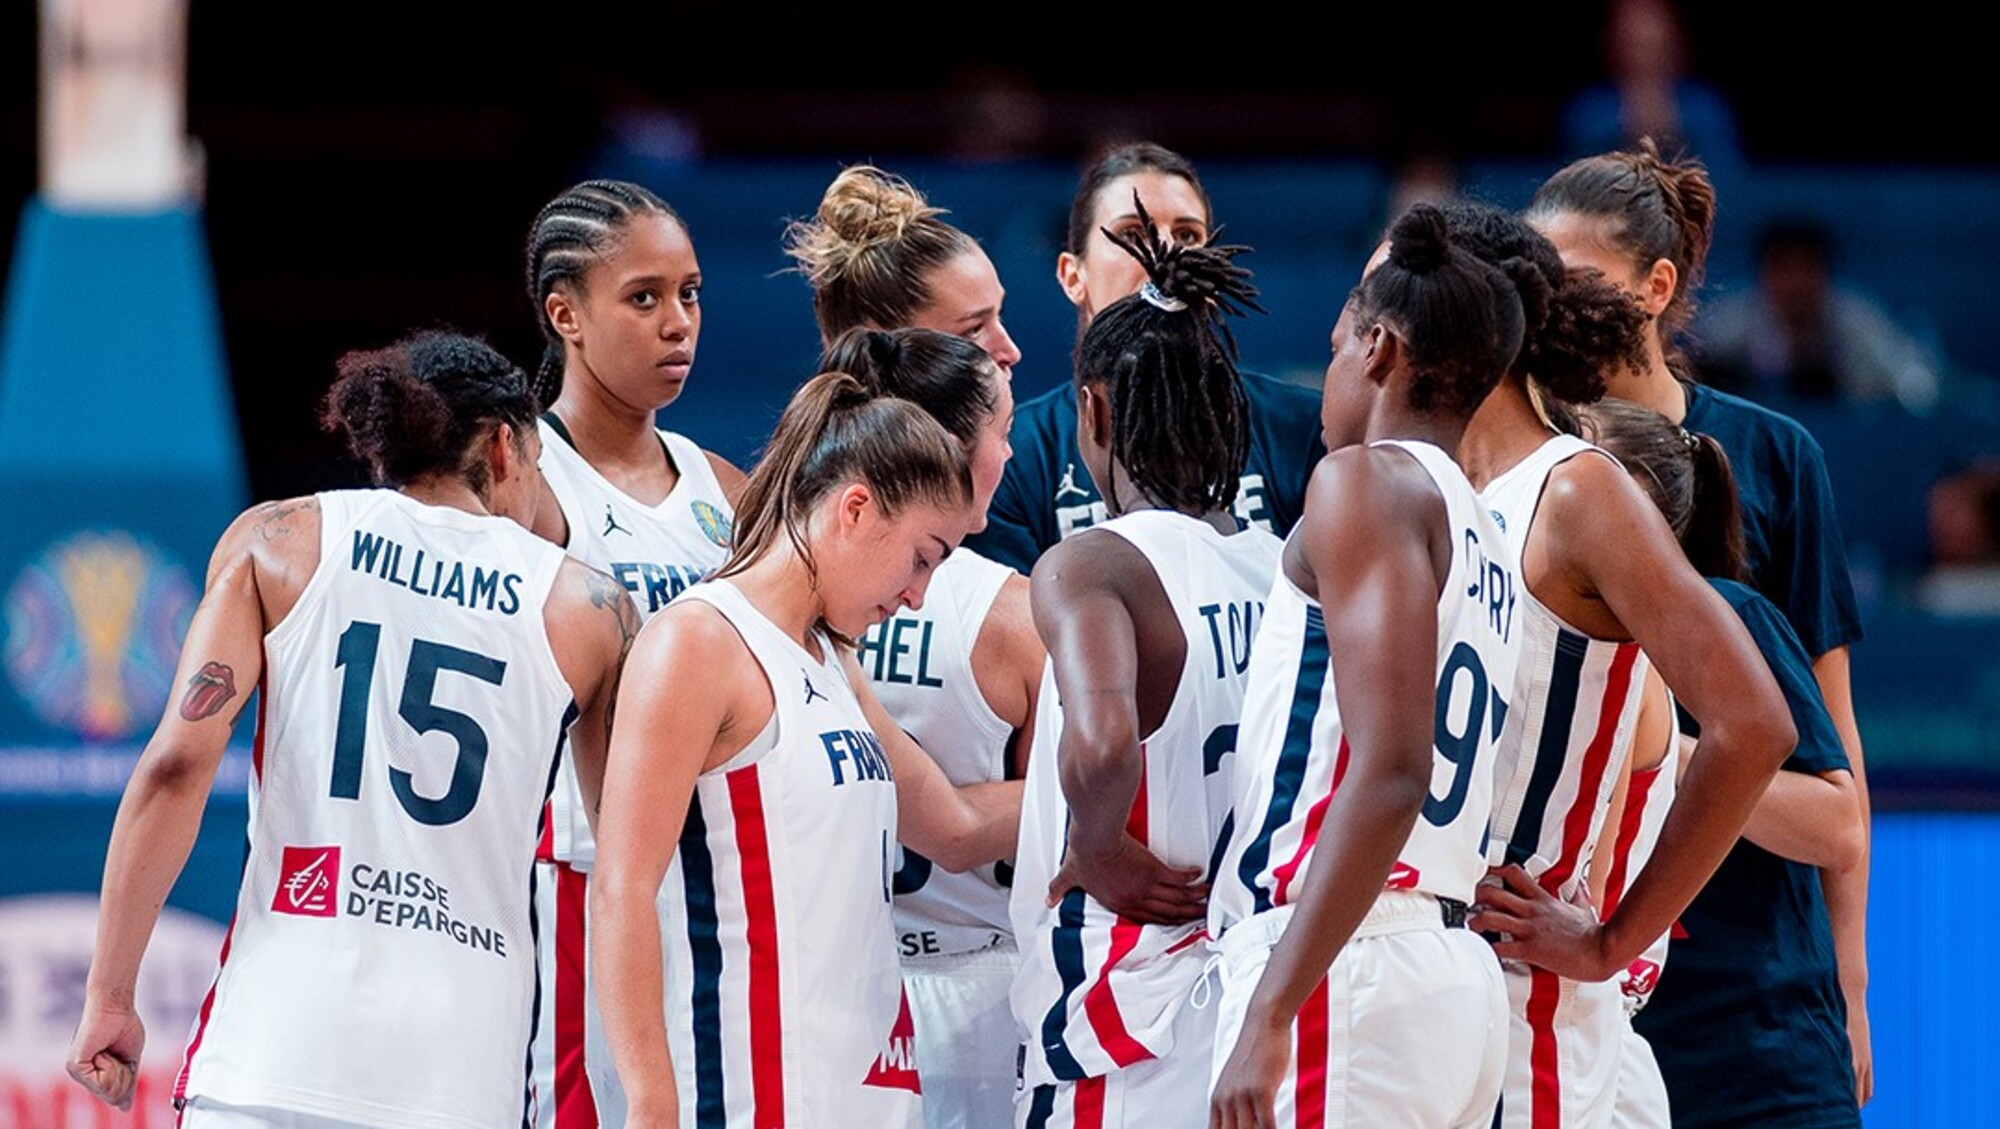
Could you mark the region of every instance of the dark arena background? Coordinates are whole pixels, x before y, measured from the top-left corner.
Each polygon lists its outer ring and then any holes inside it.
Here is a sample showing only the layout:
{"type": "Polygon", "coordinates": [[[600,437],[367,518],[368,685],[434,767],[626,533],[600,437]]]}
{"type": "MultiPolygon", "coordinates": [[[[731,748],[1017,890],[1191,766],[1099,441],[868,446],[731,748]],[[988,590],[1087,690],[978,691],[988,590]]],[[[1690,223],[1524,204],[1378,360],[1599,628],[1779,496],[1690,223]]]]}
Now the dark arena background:
{"type": "MultiPolygon", "coordinates": [[[[1711,167],[1721,204],[1697,342],[1757,293],[1766,234],[1804,226],[1822,240],[1833,290],[1866,304],[1898,347],[1893,386],[1872,394],[1822,379],[1741,386],[1806,424],[1826,452],[1867,635],[1852,657],[1875,810],[1870,944],[1877,1090],[1869,1127],[1990,1124],[1981,1075],[2000,990],[1981,970],[2000,901],[2000,453],[2000,142],[1980,39],[1937,3],[1854,10],[1685,3],[1640,47],[1616,47],[1603,6],[1332,10],[1007,5],[800,6],[342,4],[311,7],[41,0],[0,12],[0,242],[9,249],[0,355],[0,592],[6,648],[0,703],[0,1129],[169,1124],[163,1096],[232,906],[243,849],[249,722],[216,787],[195,853],[155,936],[141,995],[151,1033],[141,1111],[112,1117],[62,1080],[61,1061],[81,1001],[106,840],[124,779],[168,698],[177,652],[215,535],[249,502],[360,483],[360,472],[312,422],[336,355],[435,324],[477,332],[531,370],[542,348],[521,278],[522,239],[539,203],[583,176],[617,176],[650,186],[687,218],[705,275],[699,362],[669,424],[745,466],[819,349],[807,292],[779,248],[785,221],[809,215],[837,169],[865,159],[904,174],[986,246],[1008,291],[1006,324],[1022,348],[1017,396],[1066,382],[1076,319],[1052,274],[1078,166],[1105,143],[1148,137],[1196,160],[1230,241],[1246,243],[1269,311],[1239,329],[1246,366],[1317,385],[1338,307],[1397,203],[1456,190],[1515,206],[1568,159],[1622,143],[1613,76],[1679,62],[1685,143],[1711,167]],[[98,191],[125,182],[123,127],[59,101],[62,72],[93,67],[161,79],[170,147],[140,159],[168,187],[134,203],[98,191]],[[50,22],[116,17],[142,10],[146,34],[45,46],[50,22]],[[112,139],[67,186],[52,175],[68,130],[112,139]]],[[[1728,362],[1697,343],[1696,363],[1722,380],[1728,362]]]]}

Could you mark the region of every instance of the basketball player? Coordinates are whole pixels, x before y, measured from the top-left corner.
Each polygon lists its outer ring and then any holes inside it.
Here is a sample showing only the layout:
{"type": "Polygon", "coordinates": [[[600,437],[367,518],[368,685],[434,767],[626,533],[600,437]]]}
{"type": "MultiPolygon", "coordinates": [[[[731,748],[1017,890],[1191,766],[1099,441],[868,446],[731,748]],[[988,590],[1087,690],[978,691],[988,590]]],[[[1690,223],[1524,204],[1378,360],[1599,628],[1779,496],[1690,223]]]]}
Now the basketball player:
{"type": "MultiPolygon", "coordinates": [[[[1677,340],[1690,320],[1713,231],[1716,197],[1704,167],[1693,159],[1666,160],[1648,140],[1637,151],[1605,154],[1573,162],[1540,186],[1526,216],[1555,243],[1568,265],[1595,268],[1638,300],[1652,320],[1645,367],[1610,377],[1610,395],[1650,407],[1690,430],[1714,437],[1731,457],[1741,498],[1751,585],[1782,609],[1812,658],[1814,674],[1842,741],[1868,819],[1868,794],[1860,735],[1854,719],[1848,649],[1862,637],[1859,617],[1823,454],[1815,440],[1791,418],[1698,384],[1677,340]]],[[[1865,1105],[1874,1087],[1867,1008],[1866,911],[1868,863],[1865,851],[1860,866],[1822,876],[1840,967],[1859,1103],[1865,1105]]]]}
{"type": "MultiPolygon", "coordinates": [[[[1606,400],[1587,410],[1586,431],[1624,464],[1674,528],[1694,567],[1721,592],[1752,634],[1783,691],[1801,741],[1764,795],[1720,868],[1680,917],[1670,974],[1643,970],[1658,986],[1635,1020],[1647,1036],[1626,1032],[1626,1060],[1642,1069],[1658,1058],[1652,1080],[1664,1079],[1675,1126],[1860,1125],[1830,930],[1817,869],[1843,872],[1859,862],[1865,840],[1857,790],[1804,649],[1778,609],[1743,583],[1743,539],[1729,460],[1712,438],[1682,430],[1657,413],[1626,401],[1606,400]]],[[[1664,1126],[1670,1122],[1652,1114],[1663,1105],[1629,1102],[1621,1080],[1618,1126],[1664,1126]]],[[[1713,751],[1697,745],[1694,761],[1713,751]]]]}
{"type": "Polygon", "coordinates": [[[1050,653],[1024,807],[1012,911],[1024,958],[1011,1002],[1027,1038],[1017,1126],[1198,1127],[1214,1013],[1188,1004],[1204,974],[1202,894],[1229,804],[1230,769],[1253,633],[1277,565],[1278,540],[1231,514],[1248,442],[1247,407],[1222,317],[1255,306],[1247,271],[1231,262],[1239,249],[1160,240],[1140,203],[1141,225],[1119,241],[1148,275],[1138,294],[1114,302],[1084,331],[1075,372],[1081,459],[1113,516],[1045,553],[1032,576],[1035,620],[1050,653]]]}
{"type": "Polygon", "coordinates": [[[1692,771],[1685,784],[1697,807],[1668,814],[1657,854],[1603,926],[1617,934],[1623,960],[1589,974],[1515,961],[1506,966],[1511,1017],[1508,1077],[1501,1122],[1504,1126],[1604,1126],[1616,1097],[1623,1005],[1612,977],[1661,937],[1728,848],[1793,738],[1776,688],[1742,625],[1690,567],[1659,514],[1612,458],[1550,425],[1547,404],[1576,405],[1602,396],[1603,376],[1636,354],[1638,320],[1628,301],[1599,279],[1569,279],[1554,246],[1517,218],[1492,207],[1454,203],[1443,212],[1456,242],[1489,263],[1512,258],[1531,265],[1563,303],[1473,417],[1458,449],[1465,471],[1510,536],[1496,551],[1520,577],[1521,656],[1498,745],[1489,859],[1557,900],[1584,901],[1592,853],[1627,765],[1649,660],[1687,706],[1714,718],[1717,756],[1692,771]]]}
{"type": "Polygon", "coordinates": [[[330,493],[253,507],[222,536],[180,661],[187,692],[167,711],[128,788],[109,848],[97,945],[69,1071],[101,1099],[127,1106],[145,1034],[131,1005],[135,974],[159,909],[186,858],[232,724],[252,690],[260,692],[248,851],[239,901],[216,982],[200,1011],[176,1094],[185,1126],[493,1126],[522,1124],[532,1111],[525,1062],[538,1001],[531,867],[552,774],[569,730],[585,777],[599,771],[619,668],[639,624],[621,588],[524,530],[540,497],[534,398],[525,376],[480,341],[424,332],[380,351],[345,355],[321,416],[390,489],[330,493]]]}
{"type": "MultiPolygon", "coordinates": [[[[938,419],[963,445],[972,470],[978,530],[1008,457],[1007,433],[1014,412],[1009,368],[1020,357],[999,318],[1004,293],[985,253],[901,179],[864,165],[844,170],[828,187],[813,219],[790,227],[786,248],[811,286],[826,351],[819,368],[853,374],[878,392],[910,399],[938,419]]],[[[866,631],[857,654],[874,690],[897,724],[915,736],[956,785],[1021,778],[1045,654],[1031,617],[1027,577],[962,547],[938,566],[922,609],[906,608],[866,631]]],[[[973,1129],[1005,1123],[1012,1110],[1018,1042],[1007,995],[1019,961],[1008,913],[1005,863],[952,875],[905,848],[895,884],[898,942],[913,1014],[928,1129],[973,1129]]]]}
{"type": "Polygon", "coordinates": [[[1503,536],[1448,453],[1543,311],[1548,289],[1532,271],[1501,272],[1452,245],[1437,209],[1420,205],[1395,222],[1385,255],[1350,296],[1332,332],[1322,420],[1327,449],[1308,490],[1305,515],[1287,542],[1252,662],[1229,844],[1218,870],[1208,921],[1219,942],[1222,976],[1209,1125],[1226,1129],[1303,1125],[1487,1126],[1505,1069],[1505,992],[1487,944],[1464,928],[1466,908],[1485,869],[1482,849],[1491,796],[1493,747],[1519,645],[1518,580],[1497,547],[1503,536]]]}
{"type": "MultiPolygon", "coordinates": [[[[655,428],[655,415],[680,395],[694,360],[701,321],[701,272],[685,224],[668,205],[640,185],[599,179],[575,185],[545,205],[531,226],[526,249],[528,293],[547,343],[537,379],[541,402],[541,467],[547,489],[533,528],[583,561],[608,573],[630,593],[643,620],[725,560],[740,471],[684,436],[655,428]]],[[[553,1005],[545,1009],[536,1047],[539,1129],[583,1129],[622,1122],[622,1103],[585,973],[585,890],[594,850],[572,763],[565,762],[553,793],[549,834],[542,846],[538,912],[546,923],[540,960],[553,1005]]]]}
{"type": "MultiPolygon", "coordinates": [[[[1215,228],[1209,198],[1192,164],[1180,155],[1151,142],[1137,142],[1111,150],[1085,172],[1069,210],[1065,244],[1056,261],[1056,279],[1077,311],[1079,339],[1094,318],[1116,301],[1138,292],[1146,277],[1113,236],[1128,238],[1147,234],[1134,200],[1153,218],[1150,236],[1185,245],[1206,244],[1215,228]]],[[[1020,402],[1010,438],[1015,454],[994,500],[988,529],[969,537],[968,546],[1027,574],[1041,553],[1067,535],[1107,517],[1106,503],[1079,460],[1077,403],[1070,383],[1020,402]]],[[[1320,454],[1317,391],[1256,373],[1242,371],[1239,378],[1249,405],[1247,452],[1232,510],[1238,517],[1282,536],[1298,518],[1308,477],[1320,454]]]]}
{"type": "Polygon", "coordinates": [[[591,896],[593,966],[632,1126],[920,1126],[922,1114],[890,906],[895,844],[899,839],[946,869],[963,870],[1005,856],[1019,820],[1018,783],[954,787],[876,702],[847,642],[906,605],[921,607],[930,578],[973,521],[971,478],[962,446],[937,421],[908,401],[875,395],[851,376],[827,372],[808,381],[792,399],[741,497],[732,556],[715,577],[692,588],[641,632],[606,775],[591,896]]]}

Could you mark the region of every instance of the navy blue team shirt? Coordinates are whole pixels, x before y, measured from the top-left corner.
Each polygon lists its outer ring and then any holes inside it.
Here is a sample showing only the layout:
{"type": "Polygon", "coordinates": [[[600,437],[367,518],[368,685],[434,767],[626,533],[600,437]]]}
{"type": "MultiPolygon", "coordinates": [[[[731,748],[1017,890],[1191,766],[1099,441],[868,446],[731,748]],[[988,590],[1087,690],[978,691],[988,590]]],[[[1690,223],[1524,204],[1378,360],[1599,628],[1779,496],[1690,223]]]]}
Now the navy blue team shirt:
{"type": "MultiPolygon", "coordinates": [[[[1014,452],[991,503],[986,530],[966,538],[965,546],[1028,574],[1041,554],[1068,534],[1108,518],[1102,501],[1077,452],[1078,417],[1073,386],[1067,383],[1017,404],[1009,439],[1014,452]]],[[[1325,452],[1321,440],[1320,391],[1247,371],[1240,375],[1248,404],[1249,448],[1241,486],[1233,508],[1236,517],[1283,537],[1302,515],[1306,487],[1314,467],[1325,452]]]]}
{"type": "MultiPolygon", "coordinates": [[[[1740,839],[1679,920],[1687,935],[1673,940],[1654,995],[1633,1021],[1658,1058],[1676,1128],[1758,1126],[1770,1129],[1859,1127],[1860,1121],[1831,931],[1817,869],[1773,854],[1740,839]]],[[[1783,771],[1818,774],[1850,766],[1822,699],[1806,648],[1775,604],[1745,585],[1725,580],[1710,580],[1746,625],[1786,698],[1799,739],[1783,771]]]]}
{"type": "Polygon", "coordinates": [[[1745,543],[1752,587],[1779,606],[1812,658],[1860,640],[1862,631],[1823,452],[1811,435],[1794,420],[1741,398],[1698,385],[1685,384],[1687,411],[1682,425],[1687,431],[1707,434],[1718,441],[1730,459],[1743,512],[1745,543]]]}

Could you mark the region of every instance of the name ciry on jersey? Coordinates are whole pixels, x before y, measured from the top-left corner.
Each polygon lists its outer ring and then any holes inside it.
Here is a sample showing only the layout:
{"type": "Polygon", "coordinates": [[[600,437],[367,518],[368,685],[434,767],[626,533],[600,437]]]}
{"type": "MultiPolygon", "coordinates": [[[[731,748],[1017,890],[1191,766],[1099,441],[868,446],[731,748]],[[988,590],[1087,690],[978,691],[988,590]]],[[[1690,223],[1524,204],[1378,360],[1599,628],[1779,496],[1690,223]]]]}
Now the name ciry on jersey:
{"type": "Polygon", "coordinates": [[[607,568],[611,575],[637,599],[644,602],[646,614],[657,612],[689,587],[706,578],[708,571],[693,565],[683,564],[664,564],[648,561],[634,562],[614,562],[607,568]]]}
{"type": "Polygon", "coordinates": [[[1489,628],[1504,642],[1510,641],[1512,623],[1518,595],[1515,574],[1498,560],[1487,555],[1475,529],[1467,527],[1463,535],[1466,559],[1472,575],[1464,590],[1465,597],[1486,612],[1489,628]]]}
{"type": "Polygon", "coordinates": [[[294,916],[328,918],[341,915],[374,925],[442,935],[469,949],[507,957],[507,938],[501,930],[478,925],[453,916],[447,886],[415,868],[391,869],[364,862],[342,863],[342,850],[339,846],[299,847],[283,847],[279,880],[271,907],[273,911],[294,916]]]}
{"type": "Polygon", "coordinates": [[[451,602],[463,608],[494,611],[504,615],[515,615],[520,607],[519,588],[524,579],[517,573],[441,557],[419,548],[407,553],[405,546],[393,539],[357,528],[354,532],[350,566],[351,570],[417,594],[451,602]]]}

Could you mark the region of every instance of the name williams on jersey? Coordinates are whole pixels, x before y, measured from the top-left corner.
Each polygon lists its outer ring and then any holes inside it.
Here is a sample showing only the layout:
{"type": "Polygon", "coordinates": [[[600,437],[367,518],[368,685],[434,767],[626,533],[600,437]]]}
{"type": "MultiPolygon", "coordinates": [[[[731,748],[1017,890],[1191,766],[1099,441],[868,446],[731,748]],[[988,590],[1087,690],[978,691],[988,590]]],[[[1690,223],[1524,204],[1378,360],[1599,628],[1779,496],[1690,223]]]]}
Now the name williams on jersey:
{"type": "Polygon", "coordinates": [[[516,573],[427,554],[422,547],[408,552],[402,543],[358,528],[354,531],[350,569],[423,596],[429,596],[470,609],[492,611],[505,615],[517,614],[521,605],[519,589],[524,579],[516,573]]]}

